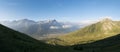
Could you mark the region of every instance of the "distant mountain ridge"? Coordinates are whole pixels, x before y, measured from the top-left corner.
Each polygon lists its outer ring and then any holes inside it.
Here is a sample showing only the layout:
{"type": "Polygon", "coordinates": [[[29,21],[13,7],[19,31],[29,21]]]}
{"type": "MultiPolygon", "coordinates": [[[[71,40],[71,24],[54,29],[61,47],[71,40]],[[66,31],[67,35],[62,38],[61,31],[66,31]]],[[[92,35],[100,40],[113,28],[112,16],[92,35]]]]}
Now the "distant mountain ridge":
{"type": "Polygon", "coordinates": [[[118,21],[113,21],[110,19],[106,18],[96,23],[85,27],[81,29],[74,32],[69,33],[65,35],[54,38],[47,40],[46,41],[47,43],[57,45],[74,45],[79,44],[88,43],[103,39],[108,37],[115,36],[115,35],[120,33],[120,32],[119,28],[120,29],[119,25],[120,27],[120,22],[118,21]]]}
{"type": "Polygon", "coordinates": [[[26,19],[20,19],[22,20],[8,21],[1,22],[2,24],[13,29],[26,34],[36,37],[45,36],[51,34],[62,34],[66,33],[79,29],[80,26],[76,24],[75,26],[75,24],[71,24],[59,22],[58,21],[54,19],[55,20],[49,20],[37,21],[37,22],[32,20],[26,19]]]}

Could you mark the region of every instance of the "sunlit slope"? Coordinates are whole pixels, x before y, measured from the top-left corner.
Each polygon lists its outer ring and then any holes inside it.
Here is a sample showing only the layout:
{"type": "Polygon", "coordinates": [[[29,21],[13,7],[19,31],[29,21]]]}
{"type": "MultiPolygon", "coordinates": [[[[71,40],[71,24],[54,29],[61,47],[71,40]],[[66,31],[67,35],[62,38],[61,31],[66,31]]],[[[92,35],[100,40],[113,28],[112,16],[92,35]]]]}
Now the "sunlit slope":
{"type": "Polygon", "coordinates": [[[69,34],[55,38],[50,39],[46,41],[47,43],[57,45],[72,45],[79,44],[88,43],[103,39],[109,37],[113,36],[120,33],[120,29],[119,31],[120,27],[118,26],[120,26],[118,21],[112,21],[111,19],[105,18],[107,19],[104,19],[94,24],[88,26],[77,31],[69,33],[69,34]]]}

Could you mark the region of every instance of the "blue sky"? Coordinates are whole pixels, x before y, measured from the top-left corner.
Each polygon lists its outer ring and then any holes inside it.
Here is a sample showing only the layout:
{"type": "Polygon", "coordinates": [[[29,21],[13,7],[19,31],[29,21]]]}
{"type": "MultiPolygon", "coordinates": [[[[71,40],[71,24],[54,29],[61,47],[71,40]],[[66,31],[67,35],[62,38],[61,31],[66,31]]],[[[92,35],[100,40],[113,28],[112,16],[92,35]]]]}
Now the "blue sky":
{"type": "Polygon", "coordinates": [[[27,19],[36,20],[54,19],[61,21],[65,21],[78,22],[84,20],[94,20],[99,19],[99,17],[107,16],[111,16],[114,20],[115,19],[119,20],[120,18],[120,0],[0,0],[0,20],[15,20],[27,18],[27,19]]]}

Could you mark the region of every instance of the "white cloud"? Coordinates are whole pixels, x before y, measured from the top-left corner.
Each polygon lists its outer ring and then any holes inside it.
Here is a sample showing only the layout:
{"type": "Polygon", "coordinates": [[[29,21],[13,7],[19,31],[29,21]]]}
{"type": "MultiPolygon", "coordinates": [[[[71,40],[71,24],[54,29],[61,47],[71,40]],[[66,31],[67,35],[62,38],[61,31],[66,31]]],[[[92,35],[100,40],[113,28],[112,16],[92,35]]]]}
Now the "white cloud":
{"type": "Polygon", "coordinates": [[[59,29],[59,27],[55,26],[50,26],[50,29],[59,29]]]}
{"type": "Polygon", "coordinates": [[[106,18],[110,19],[114,19],[110,16],[101,16],[103,17],[98,17],[98,19],[92,20],[83,20],[79,22],[79,23],[87,25],[95,23],[102,20],[106,18]]]}
{"type": "Polygon", "coordinates": [[[70,25],[63,25],[62,28],[69,28],[73,26],[70,25]]]}
{"type": "Polygon", "coordinates": [[[87,25],[92,24],[98,22],[98,20],[84,20],[79,22],[81,23],[79,24],[83,24],[87,25]]]}
{"type": "Polygon", "coordinates": [[[114,19],[110,16],[103,16],[98,19],[101,20],[108,18],[109,19],[114,19]]]}

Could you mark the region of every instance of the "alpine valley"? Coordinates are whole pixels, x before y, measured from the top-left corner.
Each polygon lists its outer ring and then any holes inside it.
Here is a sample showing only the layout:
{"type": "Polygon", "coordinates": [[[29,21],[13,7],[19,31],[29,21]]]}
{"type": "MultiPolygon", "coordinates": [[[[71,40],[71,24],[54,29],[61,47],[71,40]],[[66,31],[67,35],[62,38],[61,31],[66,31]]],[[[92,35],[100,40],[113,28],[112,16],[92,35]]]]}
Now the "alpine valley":
{"type": "MultiPolygon", "coordinates": [[[[9,28],[2,25],[0,25],[0,51],[3,52],[120,52],[120,29],[119,31],[120,27],[119,28],[120,24],[120,21],[114,21],[108,18],[104,18],[106,19],[101,20],[98,22],[87,26],[82,28],[79,30],[74,31],[64,35],[57,36],[53,38],[48,38],[41,40],[37,40],[31,37],[30,36],[20,32],[14,30],[9,28]]],[[[45,32],[47,32],[46,30],[45,32]]],[[[33,23],[34,25],[34,22],[33,23]]]]}

